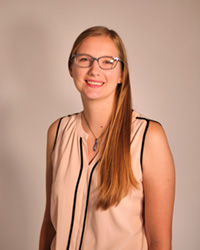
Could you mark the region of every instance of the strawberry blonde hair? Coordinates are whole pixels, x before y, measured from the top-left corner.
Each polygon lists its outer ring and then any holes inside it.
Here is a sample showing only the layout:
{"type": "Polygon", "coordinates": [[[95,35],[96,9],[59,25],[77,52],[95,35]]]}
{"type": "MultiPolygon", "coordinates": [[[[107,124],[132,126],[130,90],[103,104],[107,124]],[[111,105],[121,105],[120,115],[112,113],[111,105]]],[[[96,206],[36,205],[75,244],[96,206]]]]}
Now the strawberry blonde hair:
{"type": "Polygon", "coordinates": [[[115,96],[115,99],[111,115],[108,127],[105,134],[101,147],[101,156],[99,172],[100,176],[99,183],[99,194],[96,207],[105,210],[114,205],[118,205],[122,198],[127,195],[131,188],[137,187],[137,182],[132,171],[130,150],[131,120],[132,113],[131,94],[130,82],[128,66],[127,57],[124,45],[118,34],[114,31],[102,26],[95,26],[84,31],[79,35],[75,41],[70,54],[68,62],[69,71],[73,62],[72,56],[76,53],[78,49],[84,40],[89,37],[100,36],[106,36],[112,39],[117,48],[119,53],[119,57],[123,62],[122,66],[123,76],[122,83],[117,85],[115,96]]]}

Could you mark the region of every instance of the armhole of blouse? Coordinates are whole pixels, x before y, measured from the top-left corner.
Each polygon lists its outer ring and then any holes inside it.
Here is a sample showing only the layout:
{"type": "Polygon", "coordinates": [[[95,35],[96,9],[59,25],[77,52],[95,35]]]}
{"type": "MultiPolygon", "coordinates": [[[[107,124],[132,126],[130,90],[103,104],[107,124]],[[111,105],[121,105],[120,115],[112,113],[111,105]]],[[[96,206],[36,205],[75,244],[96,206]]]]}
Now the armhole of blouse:
{"type": "Polygon", "coordinates": [[[64,117],[60,118],[60,119],[58,123],[56,134],[54,142],[54,144],[52,152],[54,151],[56,144],[57,139],[60,126],[61,122],[64,117]]]}
{"type": "Polygon", "coordinates": [[[141,167],[142,173],[143,171],[143,154],[145,141],[146,135],[149,125],[149,120],[147,119],[143,119],[146,120],[147,123],[145,129],[143,136],[141,150],[140,161],[141,167]]]}
{"type": "Polygon", "coordinates": [[[142,173],[143,171],[143,157],[144,147],[146,135],[149,125],[149,123],[150,121],[155,122],[161,125],[162,126],[160,123],[154,120],[152,120],[142,117],[135,117],[138,119],[145,120],[147,122],[146,125],[143,136],[142,140],[141,153],[140,158],[140,162],[142,173]]]}

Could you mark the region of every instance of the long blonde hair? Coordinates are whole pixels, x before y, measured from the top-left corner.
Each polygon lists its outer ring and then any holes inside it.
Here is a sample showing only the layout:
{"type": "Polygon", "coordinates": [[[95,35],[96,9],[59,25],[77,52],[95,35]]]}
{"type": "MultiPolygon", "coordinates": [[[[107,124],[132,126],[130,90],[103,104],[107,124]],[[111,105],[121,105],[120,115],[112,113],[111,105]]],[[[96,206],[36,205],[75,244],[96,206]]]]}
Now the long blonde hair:
{"type": "Polygon", "coordinates": [[[127,195],[131,188],[137,188],[137,182],[132,171],[130,150],[131,120],[132,113],[131,94],[130,82],[127,58],[125,48],[121,39],[115,31],[102,26],[95,26],[84,31],[79,35],[75,41],[70,54],[68,62],[69,71],[73,62],[72,57],[75,54],[82,43],[87,37],[98,36],[106,36],[110,37],[116,46],[119,52],[119,56],[123,63],[122,67],[123,75],[122,83],[117,85],[115,96],[115,100],[111,115],[109,124],[104,137],[105,138],[101,146],[101,156],[99,172],[100,172],[99,187],[99,195],[97,203],[97,209],[100,208],[105,210],[114,205],[117,205],[123,197],[127,195]]]}

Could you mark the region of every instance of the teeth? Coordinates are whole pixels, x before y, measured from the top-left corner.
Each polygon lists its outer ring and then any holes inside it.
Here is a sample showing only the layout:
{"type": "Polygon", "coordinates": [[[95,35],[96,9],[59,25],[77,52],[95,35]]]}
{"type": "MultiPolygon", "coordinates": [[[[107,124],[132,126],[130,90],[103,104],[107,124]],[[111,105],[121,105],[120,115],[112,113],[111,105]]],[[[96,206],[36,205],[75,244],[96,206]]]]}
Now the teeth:
{"type": "Polygon", "coordinates": [[[87,81],[88,84],[95,85],[99,86],[103,84],[103,82],[97,82],[91,81],[87,81]]]}

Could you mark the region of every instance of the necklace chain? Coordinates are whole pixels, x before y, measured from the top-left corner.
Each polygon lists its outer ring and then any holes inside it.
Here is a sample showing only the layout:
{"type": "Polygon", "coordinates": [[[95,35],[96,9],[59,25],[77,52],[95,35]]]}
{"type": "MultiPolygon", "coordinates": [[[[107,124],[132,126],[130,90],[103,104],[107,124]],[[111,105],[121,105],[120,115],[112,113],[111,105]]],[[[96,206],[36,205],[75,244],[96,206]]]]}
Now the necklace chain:
{"type": "Polygon", "coordinates": [[[103,134],[103,133],[97,138],[91,128],[89,124],[88,120],[87,120],[85,115],[83,111],[83,115],[89,129],[93,135],[95,139],[95,143],[93,147],[93,151],[96,151],[97,145],[98,144],[98,140],[100,139],[103,134]]]}

